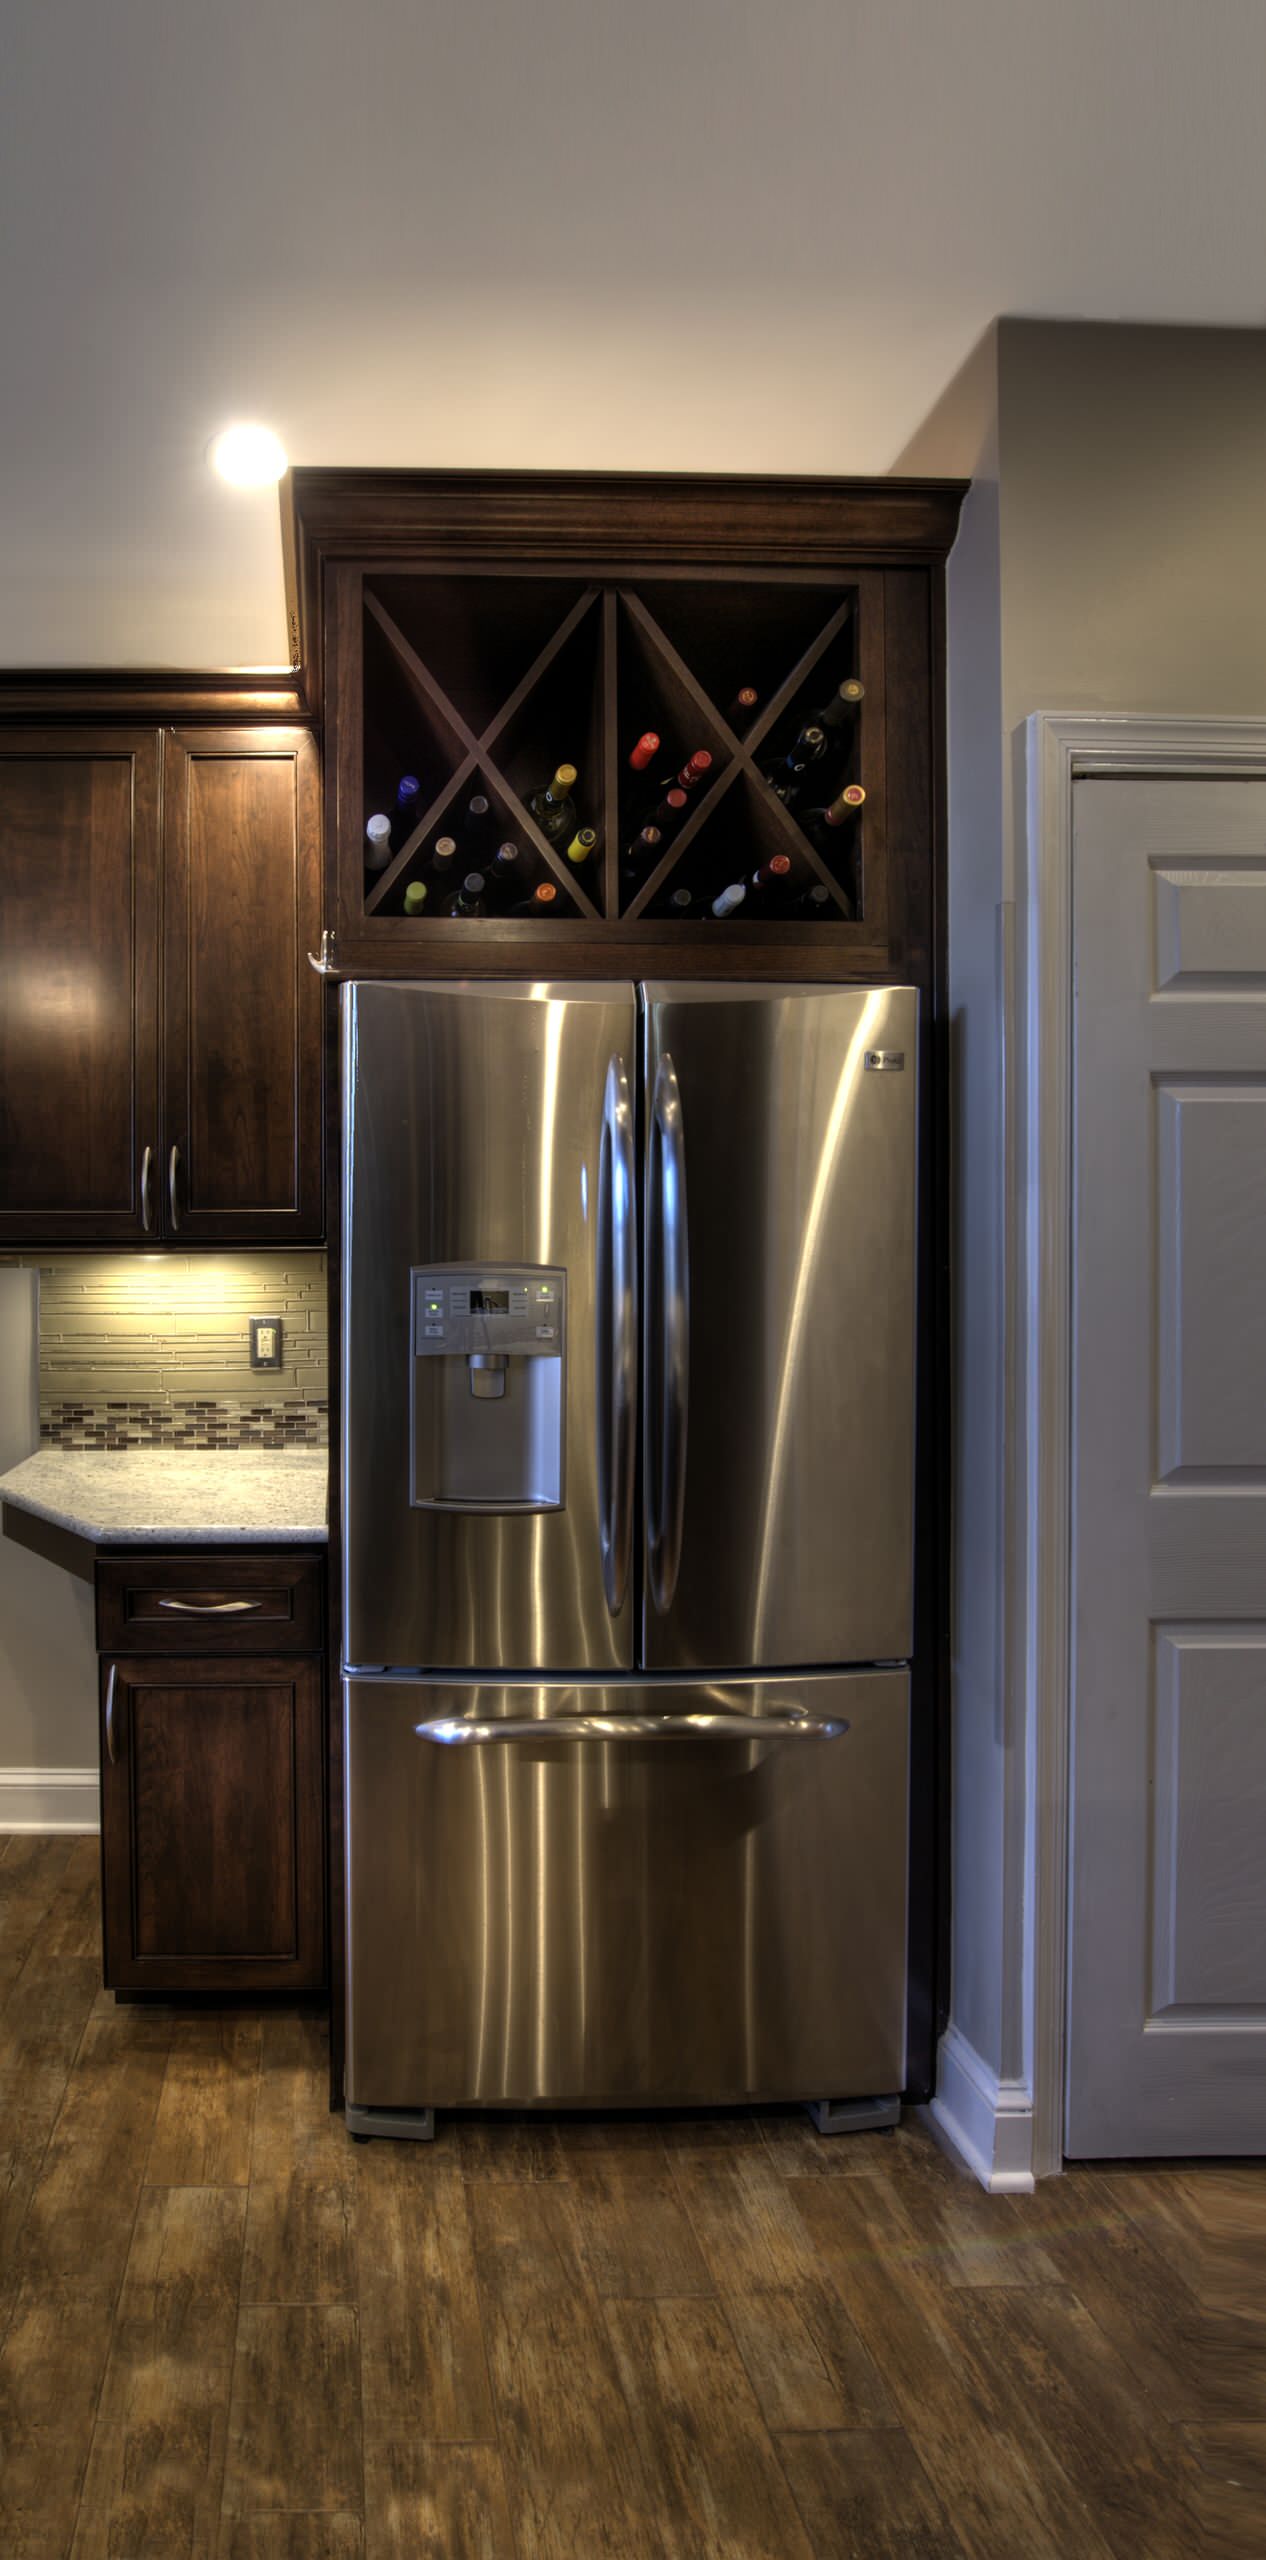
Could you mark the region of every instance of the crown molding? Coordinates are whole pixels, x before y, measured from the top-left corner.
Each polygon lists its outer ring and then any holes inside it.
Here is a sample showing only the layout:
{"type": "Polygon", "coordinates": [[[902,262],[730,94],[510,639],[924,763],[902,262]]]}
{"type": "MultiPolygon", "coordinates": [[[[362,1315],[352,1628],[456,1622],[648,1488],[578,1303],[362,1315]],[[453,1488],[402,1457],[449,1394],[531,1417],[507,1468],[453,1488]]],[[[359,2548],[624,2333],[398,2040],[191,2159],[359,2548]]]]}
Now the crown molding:
{"type": "Polygon", "coordinates": [[[294,670],[206,671],[0,668],[0,718],[28,721],[121,719],[133,722],[204,721],[239,725],[268,720],[309,721],[309,710],[303,688],[294,670]]]}
{"type": "Polygon", "coordinates": [[[945,480],[599,473],[411,471],[296,466],[279,483],[291,661],[315,710],[322,702],[322,577],[326,561],[359,560],[380,570],[524,563],[537,568],[603,560],[632,578],[662,569],[755,570],[942,563],[954,539],[967,482],[945,480]]]}

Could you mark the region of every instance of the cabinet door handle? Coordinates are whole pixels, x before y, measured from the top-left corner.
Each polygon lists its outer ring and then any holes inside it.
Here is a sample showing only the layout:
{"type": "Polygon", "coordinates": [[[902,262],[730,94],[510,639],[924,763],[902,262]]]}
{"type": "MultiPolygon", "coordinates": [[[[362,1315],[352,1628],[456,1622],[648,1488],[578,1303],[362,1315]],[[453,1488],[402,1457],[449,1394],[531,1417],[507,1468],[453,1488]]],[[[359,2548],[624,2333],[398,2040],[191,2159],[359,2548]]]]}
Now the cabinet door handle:
{"type": "Polygon", "coordinates": [[[179,1232],[181,1223],[178,1204],[177,1187],[182,1158],[179,1145],[174,1143],[170,1150],[168,1164],[168,1183],[170,1224],[173,1233],[179,1232]]]}
{"type": "Polygon", "coordinates": [[[190,1614],[229,1614],[250,1613],[258,1610],[263,1604],[258,1598],[242,1598],[203,1602],[188,1601],[173,1597],[161,1597],[158,1602],[158,1608],[190,1614]]]}
{"type": "Polygon", "coordinates": [[[104,1724],[107,1755],[111,1766],[117,1763],[117,1740],[115,1726],[115,1705],[117,1674],[117,1663],[112,1662],[109,1670],[106,1694],[104,1724]]]}
{"type": "Polygon", "coordinates": [[[153,1222],[153,1201],[152,1186],[153,1164],[153,1149],[148,1143],[143,1150],[140,1177],[140,1199],[143,1233],[151,1233],[153,1222]]]}

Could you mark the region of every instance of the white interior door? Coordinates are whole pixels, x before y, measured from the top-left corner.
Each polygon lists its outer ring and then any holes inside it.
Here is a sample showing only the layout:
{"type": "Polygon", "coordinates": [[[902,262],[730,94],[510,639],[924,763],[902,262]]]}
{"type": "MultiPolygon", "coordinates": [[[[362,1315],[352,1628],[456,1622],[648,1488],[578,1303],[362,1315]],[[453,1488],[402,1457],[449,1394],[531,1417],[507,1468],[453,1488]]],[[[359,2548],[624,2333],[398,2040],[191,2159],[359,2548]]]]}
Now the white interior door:
{"type": "Polygon", "coordinates": [[[1073,1552],[1073,1729],[1067,2145],[1070,2157],[1248,2153],[1266,2150],[1266,782],[1080,779],[1074,786],[1075,1240],[1073,1552]]]}

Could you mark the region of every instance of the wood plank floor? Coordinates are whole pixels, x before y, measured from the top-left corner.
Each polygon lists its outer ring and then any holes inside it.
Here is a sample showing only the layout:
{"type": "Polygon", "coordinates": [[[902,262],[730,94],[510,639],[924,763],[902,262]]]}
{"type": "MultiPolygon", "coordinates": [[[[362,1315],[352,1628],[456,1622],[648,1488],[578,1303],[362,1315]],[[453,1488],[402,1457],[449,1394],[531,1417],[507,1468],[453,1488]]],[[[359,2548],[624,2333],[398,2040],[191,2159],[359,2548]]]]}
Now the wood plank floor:
{"type": "Polygon", "coordinates": [[[912,2121],[893,2135],[820,2141],[798,2111],[624,2121],[445,2121],[434,2148],[352,2143],[327,2109],[324,2025],[311,2010],[119,2008],[99,1987],[95,1841],[17,1837],[0,1845],[0,2560],[726,2560],[1159,2560],[1266,2552],[1266,2164],[1079,2169],[1026,2200],[985,2197],[912,2121]]]}

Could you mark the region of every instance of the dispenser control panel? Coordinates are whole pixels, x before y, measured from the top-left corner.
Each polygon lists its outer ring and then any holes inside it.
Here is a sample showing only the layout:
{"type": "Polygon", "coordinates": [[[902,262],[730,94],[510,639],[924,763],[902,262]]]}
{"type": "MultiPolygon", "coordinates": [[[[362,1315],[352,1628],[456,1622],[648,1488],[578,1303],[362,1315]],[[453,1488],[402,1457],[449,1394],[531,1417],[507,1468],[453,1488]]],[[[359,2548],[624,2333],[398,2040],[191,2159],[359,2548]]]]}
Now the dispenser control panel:
{"type": "Polygon", "coordinates": [[[413,1349],[416,1357],[501,1353],[512,1356],[561,1356],[565,1328],[566,1272],[561,1268],[496,1265],[435,1265],[413,1271],[413,1349]]]}

